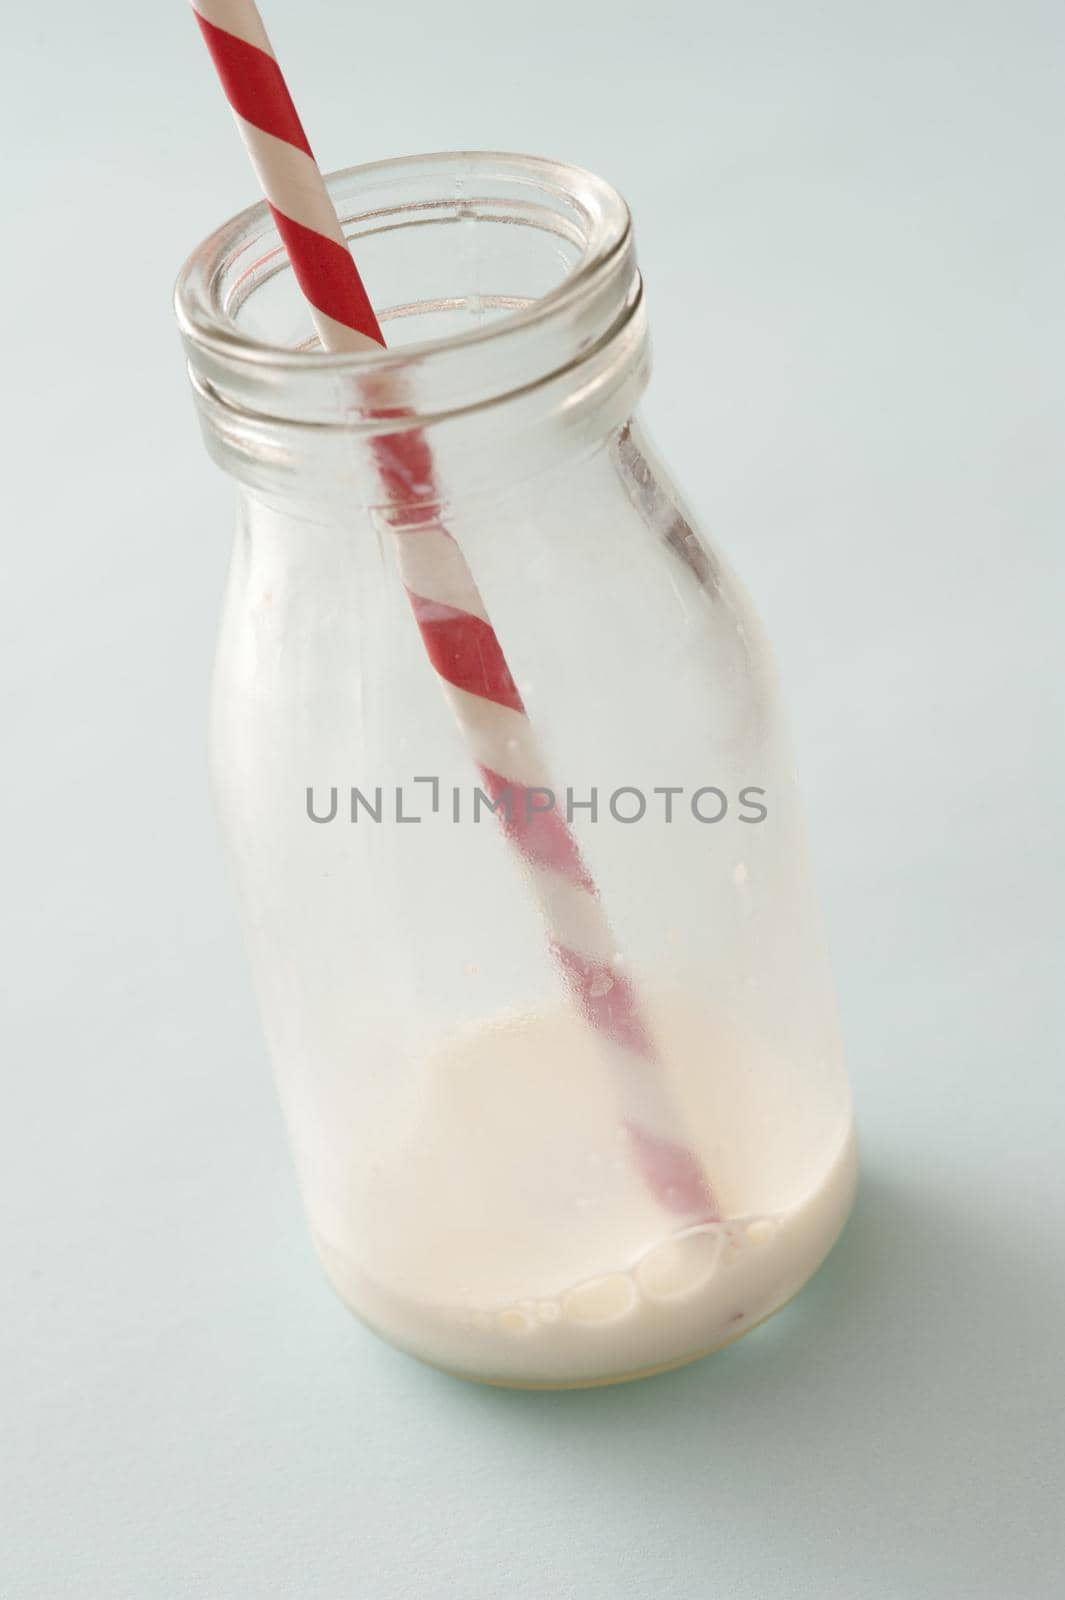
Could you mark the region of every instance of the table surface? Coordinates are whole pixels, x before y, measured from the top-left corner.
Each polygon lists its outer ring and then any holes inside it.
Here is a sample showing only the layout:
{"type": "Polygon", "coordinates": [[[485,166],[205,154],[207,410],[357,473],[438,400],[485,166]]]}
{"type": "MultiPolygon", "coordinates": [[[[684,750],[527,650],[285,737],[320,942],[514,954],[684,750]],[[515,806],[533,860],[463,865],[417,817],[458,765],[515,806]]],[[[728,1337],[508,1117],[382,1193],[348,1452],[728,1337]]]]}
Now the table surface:
{"type": "Polygon", "coordinates": [[[231,496],[199,444],[167,298],[178,263],[197,238],[252,197],[248,175],[187,15],[119,0],[102,13],[61,0],[7,20],[8,250],[3,682],[5,743],[5,1308],[1,1326],[4,1600],[582,1597],[1040,1600],[1061,1594],[1062,1222],[1060,1025],[1061,529],[1061,12],[1049,4],[844,3],[542,4],[519,15],[473,0],[461,8],[270,4],[272,30],[325,165],[429,148],[493,146],[560,154],[612,177],[633,204],[657,349],[647,420],[688,495],[747,582],[774,638],[787,688],[841,1001],[864,1150],[861,1198],[844,1238],[812,1286],[772,1324],[705,1363],[629,1388],[548,1397],[477,1389],[420,1367],[364,1333],[327,1290],[308,1248],[208,802],[202,725],[231,496]]]}

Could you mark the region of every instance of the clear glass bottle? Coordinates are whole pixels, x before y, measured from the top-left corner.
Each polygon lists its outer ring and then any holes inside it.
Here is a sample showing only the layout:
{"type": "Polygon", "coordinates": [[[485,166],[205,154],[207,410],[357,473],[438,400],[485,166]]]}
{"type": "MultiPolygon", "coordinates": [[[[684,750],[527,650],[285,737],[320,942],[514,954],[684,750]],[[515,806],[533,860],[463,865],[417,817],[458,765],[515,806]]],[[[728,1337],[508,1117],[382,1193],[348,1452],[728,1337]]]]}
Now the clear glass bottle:
{"type": "Polygon", "coordinates": [[[176,304],[208,450],[238,483],[237,530],[214,674],[211,766],[265,1023],[314,1240],[329,1278],[356,1314],[399,1347],[457,1373],[501,1383],[552,1387],[612,1381],[682,1362],[728,1342],[780,1307],[817,1268],[851,1208],[855,1167],[851,1107],[785,734],[766,640],[741,587],[693,523],[633,414],[649,374],[645,307],[627,208],[611,187],[583,171],[528,157],[455,153],[352,168],[329,182],[391,349],[360,356],[319,353],[269,215],[257,205],[207,239],[182,270],[176,304]],[[530,775],[521,734],[446,692],[411,609],[408,550],[428,525],[473,579],[525,707],[537,755],[530,775]],[[526,787],[513,792],[534,814],[554,807],[549,840],[570,858],[533,860],[485,782],[503,740],[526,787]],[[689,1152],[705,1182],[702,1208],[661,1179],[647,1148],[689,1152]],[[600,962],[576,977],[559,940],[559,917],[600,962]],[[398,495],[387,461],[413,468],[398,495]]]}

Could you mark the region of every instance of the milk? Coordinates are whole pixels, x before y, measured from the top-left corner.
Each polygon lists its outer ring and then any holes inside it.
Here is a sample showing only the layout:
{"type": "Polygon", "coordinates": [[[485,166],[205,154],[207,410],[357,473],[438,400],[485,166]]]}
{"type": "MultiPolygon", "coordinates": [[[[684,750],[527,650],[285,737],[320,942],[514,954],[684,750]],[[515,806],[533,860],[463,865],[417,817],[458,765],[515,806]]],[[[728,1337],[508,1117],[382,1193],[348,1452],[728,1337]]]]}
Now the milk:
{"type": "Polygon", "coordinates": [[[679,1363],[728,1343],[780,1307],[809,1279],[836,1240],[851,1207],[855,1182],[855,1145],[842,1067],[825,1062],[798,1070],[685,996],[660,997],[648,1013],[686,1141],[703,1159],[723,1221],[689,1226],[664,1210],[632,1164],[608,1059],[585,1021],[573,1011],[503,1016],[455,1034],[427,1053],[415,1095],[383,1128],[372,1162],[338,1181],[322,1181],[311,1151],[303,1151],[302,1179],[317,1250],[338,1293],[363,1320],[400,1348],[454,1372],[508,1385],[559,1386],[611,1381],[679,1363]]]}

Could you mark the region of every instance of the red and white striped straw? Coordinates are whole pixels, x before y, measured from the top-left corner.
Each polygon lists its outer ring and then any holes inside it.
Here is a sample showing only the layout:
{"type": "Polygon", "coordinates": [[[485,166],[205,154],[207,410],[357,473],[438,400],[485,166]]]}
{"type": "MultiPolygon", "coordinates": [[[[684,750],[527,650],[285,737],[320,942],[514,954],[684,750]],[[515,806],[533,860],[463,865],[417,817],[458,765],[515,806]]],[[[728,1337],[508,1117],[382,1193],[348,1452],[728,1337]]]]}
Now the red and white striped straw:
{"type": "MultiPolygon", "coordinates": [[[[623,1121],[637,1167],[661,1205],[695,1222],[720,1219],[701,1161],[676,1132],[680,1122],[596,888],[570,827],[556,811],[538,808],[531,791],[556,792],[542,751],[472,574],[432,499],[433,461],[425,434],[412,429],[374,438],[375,460],[386,492],[397,512],[395,529],[400,571],[428,655],[508,836],[526,863],[555,957],[586,1019],[608,1046],[623,1121]]],[[[384,338],[253,0],[191,0],[200,27],[324,348],[333,351],[356,351],[384,345],[384,338]]]]}

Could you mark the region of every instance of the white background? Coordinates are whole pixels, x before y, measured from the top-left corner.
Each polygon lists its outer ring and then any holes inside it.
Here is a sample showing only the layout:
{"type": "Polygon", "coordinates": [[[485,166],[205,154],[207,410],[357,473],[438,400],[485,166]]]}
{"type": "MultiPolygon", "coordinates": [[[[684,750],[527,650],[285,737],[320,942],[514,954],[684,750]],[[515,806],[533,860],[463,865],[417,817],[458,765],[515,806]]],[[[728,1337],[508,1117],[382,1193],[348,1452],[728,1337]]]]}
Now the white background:
{"type": "Polygon", "coordinates": [[[2,1436],[3,1600],[536,1599],[764,1600],[1047,1600],[1061,1593],[1062,1214],[1060,979],[1061,574],[1062,12],[1048,0],[581,3],[361,6],[272,0],[267,19],[323,166],[439,147],[496,147],[553,154],[602,171],[633,204],[658,356],[646,415],[685,490],[745,578],[775,638],[791,705],[863,1136],[864,1186],[849,1232],[815,1283],[781,1319],[707,1363],[629,1389],[544,1397],[479,1390],[421,1368],[365,1334],[326,1289],[307,1244],[206,795],[203,708],[231,514],[229,489],[200,448],[168,302],[186,251],[254,191],[193,23],[180,4],[19,5],[5,21],[3,477],[4,989],[2,1436]]]}

